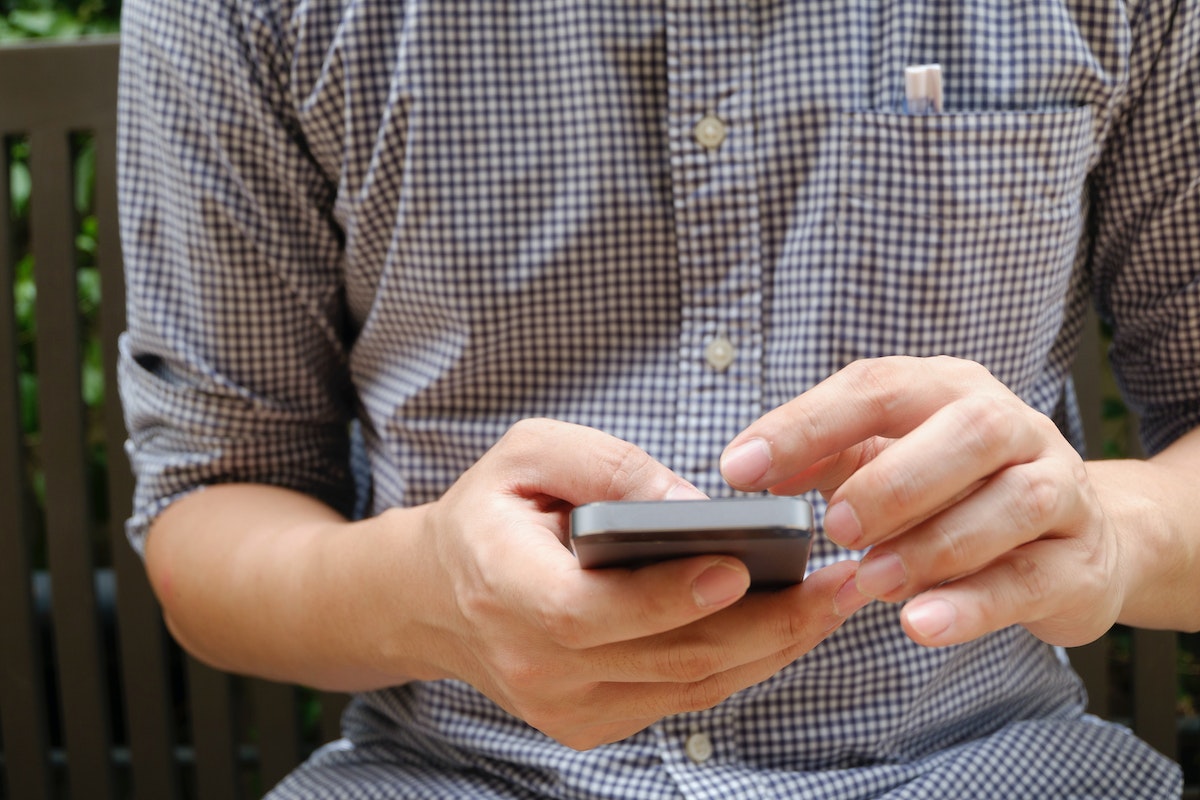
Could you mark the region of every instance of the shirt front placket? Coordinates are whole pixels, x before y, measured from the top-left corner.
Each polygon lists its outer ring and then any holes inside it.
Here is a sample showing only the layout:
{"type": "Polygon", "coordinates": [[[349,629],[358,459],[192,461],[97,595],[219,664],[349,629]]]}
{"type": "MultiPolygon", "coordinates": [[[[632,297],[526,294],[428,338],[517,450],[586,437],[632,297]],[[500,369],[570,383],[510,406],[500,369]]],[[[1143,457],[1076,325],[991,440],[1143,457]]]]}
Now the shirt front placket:
{"type": "Polygon", "coordinates": [[[680,354],[674,467],[709,493],[728,493],[717,472],[717,459],[726,443],[762,411],[763,277],[755,151],[753,23],[745,3],[738,0],[672,0],[668,4],[668,128],[680,288],[680,354]]]}
{"type": "MultiPolygon", "coordinates": [[[[749,8],[742,0],[671,0],[667,3],[668,127],[680,287],[680,351],[674,468],[710,494],[728,494],[716,465],[726,442],[762,412],[763,284],[753,106],[755,40],[749,8]]],[[[664,762],[682,793],[690,798],[758,797],[754,774],[739,766],[736,708],[727,703],[712,710],[667,718],[655,727],[664,762]]]]}

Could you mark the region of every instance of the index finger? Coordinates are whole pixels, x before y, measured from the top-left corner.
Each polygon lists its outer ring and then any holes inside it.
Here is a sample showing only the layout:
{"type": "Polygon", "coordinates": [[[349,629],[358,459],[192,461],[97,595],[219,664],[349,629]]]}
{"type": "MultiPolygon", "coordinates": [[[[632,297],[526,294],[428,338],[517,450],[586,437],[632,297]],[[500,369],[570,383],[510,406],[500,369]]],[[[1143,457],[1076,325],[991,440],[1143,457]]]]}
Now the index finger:
{"type": "Polygon", "coordinates": [[[504,436],[501,444],[483,458],[490,460],[503,459],[502,478],[509,490],[520,496],[542,495],[563,500],[573,506],[604,500],[702,499],[707,496],[637,446],[593,428],[551,419],[526,419],[515,423],[504,436]]]}
{"type": "Polygon", "coordinates": [[[760,417],[732,440],[721,456],[721,474],[732,487],[745,491],[759,491],[781,484],[825,458],[836,455],[874,437],[899,438],[914,429],[938,409],[963,394],[963,386],[977,384],[981,378],[993,379],[981,365],[955,359],[895,356],[854,362],[803,394],[760,417]]]}

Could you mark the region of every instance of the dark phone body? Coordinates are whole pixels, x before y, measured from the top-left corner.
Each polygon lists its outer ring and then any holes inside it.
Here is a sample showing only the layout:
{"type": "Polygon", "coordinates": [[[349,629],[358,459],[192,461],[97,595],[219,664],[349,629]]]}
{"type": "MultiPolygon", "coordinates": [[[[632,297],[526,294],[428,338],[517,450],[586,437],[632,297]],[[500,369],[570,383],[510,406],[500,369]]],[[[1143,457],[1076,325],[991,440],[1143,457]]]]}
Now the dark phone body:
{"type": "Polygon", "coordinates": [[[617,566],[633,567],[670,558],[711,554],[731,555],[743,561],[750,571],[753,589],[778,588],[798,583],[803,579],[811,546],[813,513],[808,501],[790,497],[744,497],[707,500],[598,502],[577,507],[571,514],[571,545],[582,566],[589,568],[617,566]]]}

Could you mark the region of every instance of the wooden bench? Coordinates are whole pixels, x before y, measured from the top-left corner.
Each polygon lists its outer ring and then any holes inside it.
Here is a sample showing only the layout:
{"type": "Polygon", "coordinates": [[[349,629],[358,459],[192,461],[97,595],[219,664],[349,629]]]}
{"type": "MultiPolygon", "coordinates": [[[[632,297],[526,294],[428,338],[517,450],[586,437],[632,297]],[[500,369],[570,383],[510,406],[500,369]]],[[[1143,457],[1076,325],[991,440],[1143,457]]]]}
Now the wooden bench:
{"type": "MultiPolygon", "coordinates": [[[[0,301],[0,512],[0,800],[193,798],[213,800],[258,796],[321,742],[334,738],[345,698],[221,674],[184,656],[166,634],[141,566],[125,542],[122,525],[129,508],[131,481],[123,448],[124,428],[115,394],[116,339],[123,326],[124,305],[115,198],[115,95],[118,45],[112,38],[78,43],[0,47],[0,176],[6,186],[11,167],[8,143],[17,137],[29,146],[32,181],[30,247],[36,260],[37,373],[41,435],[32,453],[22,435],[13,303],[0,301]],[[102,416],[108,479],[98,503],[85,456],[88,429],[82,404],[72,143],[82,131],[94,137],[96,252],[102,295],[100,326],[107,397],[102,416]],[[44,473],[44,515],[30,493],[31,458],[44,473]],[[95,507],[107,504],[99,524],[95,507]]],[[[1169,756],[1177,750],[1173,634],[1135,631],[1131,727],[1169,756]]],[[[1088,684],[1097,714],[1111,716],[1109,638],[1072,653],[1088,684]]],[[[1079,368],[1091,435],[1096,436],[1099,345],[1092,341],[1079,368]]],[[[8,229],[0,234],[0,285],[13,286],[16,236],[8,229]]],[[[8,191],[0,192],[0,221],[13,218],[8,191]]]]}

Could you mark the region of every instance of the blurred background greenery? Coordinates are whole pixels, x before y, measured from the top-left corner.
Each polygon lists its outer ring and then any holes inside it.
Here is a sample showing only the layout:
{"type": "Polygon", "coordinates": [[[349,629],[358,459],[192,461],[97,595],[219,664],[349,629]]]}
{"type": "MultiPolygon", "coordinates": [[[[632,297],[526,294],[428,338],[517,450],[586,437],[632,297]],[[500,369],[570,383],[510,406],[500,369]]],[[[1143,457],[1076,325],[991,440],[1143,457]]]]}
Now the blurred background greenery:
{"type": "Polygon", "coordinates": [[[0,0],[0,43],[31,38],[72,38],[85,35],[116,32],[119,26],[120,0],[0,0]]]}

